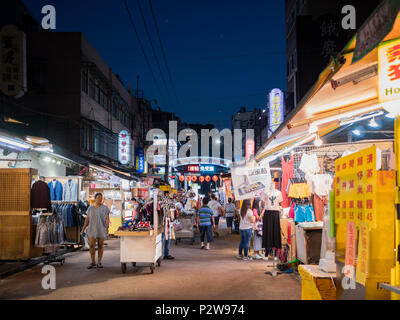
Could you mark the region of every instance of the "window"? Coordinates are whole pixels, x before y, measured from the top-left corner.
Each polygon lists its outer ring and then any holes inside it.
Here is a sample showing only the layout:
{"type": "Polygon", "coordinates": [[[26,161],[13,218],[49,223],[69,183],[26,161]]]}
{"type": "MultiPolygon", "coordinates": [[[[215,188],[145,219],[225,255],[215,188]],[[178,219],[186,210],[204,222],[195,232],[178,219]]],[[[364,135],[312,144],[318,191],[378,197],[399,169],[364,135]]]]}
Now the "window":
{"type": "Polygon", "coordinates": [[[94,99],[95,93],[95,83],[93,78],[90,78],[89,85],[89,96],[93,99],[94,99]]]}
{"type": "Polygon", "coordinates": [[[96,81],[97,82],[95,86],[94,100],[99,104],[100,104],[100,90],[98,82],[96,81]]]}
{"type": "Polygon", "coordinates": [[[88,73],[87,69],[83,70],[82,71],[82,77],[81,79],[82,91],[86,93],[87,95],[88,93],[88,73]]]}

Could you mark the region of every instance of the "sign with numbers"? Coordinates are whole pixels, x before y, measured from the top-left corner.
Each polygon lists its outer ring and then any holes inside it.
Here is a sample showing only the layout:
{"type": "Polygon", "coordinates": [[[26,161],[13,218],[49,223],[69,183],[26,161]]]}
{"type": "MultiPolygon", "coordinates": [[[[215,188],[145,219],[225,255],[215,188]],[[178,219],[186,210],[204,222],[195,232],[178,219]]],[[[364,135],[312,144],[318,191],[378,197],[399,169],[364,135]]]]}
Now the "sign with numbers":
{"type": "Polygon", "coordinates": [[[377,159],[376,145],[335,161],[335,220],[337,224],[344,224],[350,221],[354,221],[357,227],[364,222],[368,224],[370,228],[376,228],[376,192],[377,172],[376,167],[377,159]]]}

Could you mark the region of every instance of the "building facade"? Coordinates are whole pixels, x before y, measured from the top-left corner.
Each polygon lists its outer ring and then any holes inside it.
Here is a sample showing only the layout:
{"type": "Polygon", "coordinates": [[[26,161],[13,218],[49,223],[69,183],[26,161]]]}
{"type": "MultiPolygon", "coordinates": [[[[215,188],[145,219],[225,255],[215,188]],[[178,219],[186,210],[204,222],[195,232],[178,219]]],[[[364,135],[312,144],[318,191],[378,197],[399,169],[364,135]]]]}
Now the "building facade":
{"type": "Polygon", "coordinates": [[[299,103],[318,78],[320,71],[326,67],[332,57],[337,55],[354,35],[358,29],[378,5],[381,0],[362,1],[364,0],[339,0],[331,1],[309,0],[286,0],[286,42],[287,50],[286,54],[287,66],[287,75],[286,114],[290,113],[299,103]],[[342,10],[347,4],[355,7],[356,29],[351,29],[345,30],[342,26],[342,21],[346,14],[342,14],[342,10]]]}

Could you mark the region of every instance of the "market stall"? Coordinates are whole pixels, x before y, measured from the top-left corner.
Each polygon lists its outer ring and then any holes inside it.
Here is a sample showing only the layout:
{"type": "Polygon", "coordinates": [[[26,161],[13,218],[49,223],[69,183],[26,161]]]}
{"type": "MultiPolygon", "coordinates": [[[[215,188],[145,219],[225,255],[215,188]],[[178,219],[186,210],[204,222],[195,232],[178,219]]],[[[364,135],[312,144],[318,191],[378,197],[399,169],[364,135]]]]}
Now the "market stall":
{"type": "Polygon", "coordinates": [[[162,211],[171,209],[170,204],[158,191],[156,191],[152,200],[148,205],[152,207],[152,217],[148,217],[147,222],[141,221],[136,224],[131,223],[117,231],[115,235],[120,237],[120,253],[121,269],[123,273],[126,273],[128,263],[132,263],[134,267],[139,263],[149,264],[150,266],[151,273],[153,273],[155,269],[155,264],[161,265],[162,247],[163,249],[162,236],[163,229],[162,224],[164,215],[162,211]]]}

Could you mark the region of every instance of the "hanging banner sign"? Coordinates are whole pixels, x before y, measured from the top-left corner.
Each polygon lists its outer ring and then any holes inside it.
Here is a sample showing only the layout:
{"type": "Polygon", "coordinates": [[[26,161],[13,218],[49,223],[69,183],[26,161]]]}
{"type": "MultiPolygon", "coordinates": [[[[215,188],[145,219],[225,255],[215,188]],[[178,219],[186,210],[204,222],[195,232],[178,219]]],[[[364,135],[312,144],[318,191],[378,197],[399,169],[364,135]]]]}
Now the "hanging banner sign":
{"type": "Polygon", "coordinates": [[[144,149],[140,147],[139,146],[136,150],[135,154],[136,158],[136,171],[139,173],[144,173],[145,167],[145,162],[144,149]]]}
{"type": "Polygon", "coordinates": [[[349,278],[354,279],[355,254],[356,252],[356,240],[357,232],[356,227],[354,221],[347,221],[346,246],[345,265],[347,268],[347,273],[344,275],[349,278]]]}
{"type": "Polygon", "coordinates": [[[269,128],[270,134],[276,131],[281,124],[283,123],[284,119],[284,93],[279,89],[274,89],[270,92],[269,97],[269,128]]]}
{"type": "Polygon", "coordinates": [[[247,161],[251,159],[254,156],[255,152],[255,141],[252,139],[247,139],[246,142],[245,151],[246,149],[245,156],[247,161]]]}
{"type": "Polygon", "coordinates": [[[229,179],[228,179],[224,181],[225,187],[226,203],[228,203],[228,199],[231,198],[232,198],[232,181],[229,179]]]}
{"type": "Polygon", "coordinates": [[[19,98],[27,91],[27,77],[26,54],[26,38],[25,33],[21,31],[14,25],[5,25],[0,32],[0,89],[5,95],[19,98]]]}
{"type": "Polygon", "coordinates": [[[376,228],[376,208],[377,178],[377,152],[376,145],[368,148],[339,159],[335,161],[335,222],[338,224],[345,224],[349,221],[354,221],[357,227],[364,221],[372,228],[376,228]]]}
{"type": "Polygon", "coordinates": [[[120,163],[124,165],[128,164],[130,160],[130,137],[129,133],[125,130],[123,130],[119,133],[118,140],[118,146],[119,144],[118,151],[118,158],[120,163]]]}
{"type": "Polygon", "coordinates": [[[369,247],[370,240],[370,236],[368,224],[361,222],[359,230],[360,230],[359,235],[358,253],[356,273],[356,282],[360,283],[361,285],[365,286],[366,280],[368,274],[369,266],[369,261],[370,245],[369,247]]]}
{"type": "Polygon", "coordinates": [[[257,166],[254,160],[249,162],[247,161],[234,162],[231,167],[232,181],[233,186],[236,200],[240,200],[251,199],[258,196],[263,192],[267,193],[270,188],[272,182],[270,168],[268,163],[264,166],[257,166]]]}
{"type": "Polygon", "coordinates": [[[357,33],[356,40],[356,47],[353,55],[352,64],[360,60],[377,46],[387,35],[392,29],[400,8],[400,0],[386,0],[381,3],[370,17],[361,27],[357,33]]]}
{"type": "Polygon", "coordinates": [[[394,100],[400,100],[400,39],[396,39],[380,46],[378,50],[379,62],[379,103],[385,103],[390,102],[394,100]]]}

